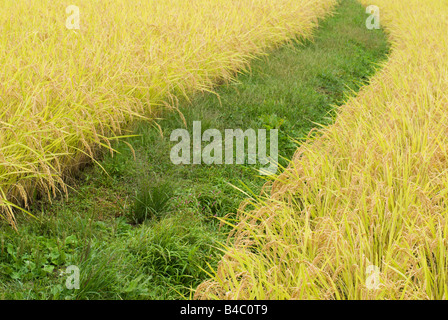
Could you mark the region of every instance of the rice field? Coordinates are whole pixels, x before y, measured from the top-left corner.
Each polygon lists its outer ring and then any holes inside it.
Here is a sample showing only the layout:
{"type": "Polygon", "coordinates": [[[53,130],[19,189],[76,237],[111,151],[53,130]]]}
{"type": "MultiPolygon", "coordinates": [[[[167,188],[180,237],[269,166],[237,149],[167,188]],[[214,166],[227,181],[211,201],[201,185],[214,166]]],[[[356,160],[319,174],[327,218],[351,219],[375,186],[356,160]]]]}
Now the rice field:
{"type": "MultiPolygon", "coordinates": [[[[227,246],[226,253],[216,270],[210,274],[211,279],[200,286],[196,292],[196,298],[245,299],[447,299],[448,295],[448,225],[447,212],[448,174],[447,165],[448,143],[447,111],[448,67],[448,38],[447,31],[448,0],[404,1],[377,0],[374,4],[380,8],[382,26],[386,29],[393,49],[388,60],[357,96],[351,98],[341,107],[335,124],[321,130],[318,137],[311,139],[298,149],[289,166],[273,183],[270,198],[255,197],[242,205],[241,222],[235,226],[233,236],[234,241],[227,246]]],[[[361,0],[364,5],[371,5],[371,1],[361,0]]]]}
{"type": "MultiPolygon", "coordinates": [[[[21,238],[17,215],[32,215],[29,209],[37,200],[54,201],[69,194],[72,179],[92,162],[101,168],[100,158],[107,152],[113,154],[117,139],[130,146],[126,139],[134,135],[131,125],[139,121],[151,122],[157,128],[160,114],[170,111],[186,121],[179,109],[179,100],[187,101],[197,93],[214,93],[217,84],[233,82],[239,74],[249,72],[249,63],[272,49],[296,39],[311,41],[320,20],[332,15],[343,0],[76,0],[79,11],[79,28],[67,28],[68,8],[73,2],[42,0],[4,0],[0,8],[0,210],[1,228],[8,224],[13,231],[1,233],[0,270],[0,297],[10,297],[4,288],[9,288],[13,295],[28,298],[145,298],[174,297],[163,285],[168,278],[178,288],[185,284],[192,285],[202,274],[191,264],[192,257],[205,264],[217,254],[207,244],[221,238],[214,223],[204,228],[204,217],[195,215],[196,210],[185,206],[185,215],[174,215],[137,227],[117,218],[113,222],[93,221],[86,215],[65,211],[24,227],[30,232],[21,238]],[[79,263],[88,279],[88,286],[76,294],[63,287],[55,273],[69,263],[79,263]],[[149,286],[147,277],[154,275],[157,288],[149,286]],[[165,251],[172,252],[177,264],[164,257],[165,251]],[[65,249],[67,258],[55,253],[65,249]],[[24,297],[22,287],[30,287],[24,297]],[[211,225],[214,232],[205,233],[211,225]]],[[[448,0],[374,0],[356,0],[364,6],[375,5],[392,48],[387,60],[377,66],[377,72],[360,91],[345,99],[332,125],[312,131],[280,174],[266,184],[259,195],[253,195],[241,203],[236,219],[216,218],[232,228],[217,267],[209,264],[208,279],[193,290],[195,299],[424,299],[448,299],[448,169],[448,95],[448,0]]],[[[213,205],[224,197],[213,194],[213,205]]],[[[326,88],[318,85],[316,91],[326,92],[326,88]]],[[[173,199],[162,200],[161,207],[173,199]]]]}
{"type": "Polygon", "coordinates": [[[112,150],[111,142],[130,133],[126,131],[127,124],[136,119],[154,119],[162,108],[176,108],[177,98],[198,91],[208,91],[219,81],[228,81],[247,66],[248,61],[268,49],[293,38],[305,38],[310,36],[318,17],[324,16],[335,4],[336,0],[198,0],[194,1],[178,0],[159,1],[153,0],[123,0],[75,1],[79,11],[79,29],[68,29],[66,24],[70,11],[65,11],[71,3],[64,1],[37,0],[32,2],[23,0],[5,0],[0,9],[0,215],[16,228],[15,214],[26,209],[31,201],[41,197],[51,199],[58,195],[67,193],[67,178],[74,175],[85,163],[94,161],[101,149],[112,150]]]}

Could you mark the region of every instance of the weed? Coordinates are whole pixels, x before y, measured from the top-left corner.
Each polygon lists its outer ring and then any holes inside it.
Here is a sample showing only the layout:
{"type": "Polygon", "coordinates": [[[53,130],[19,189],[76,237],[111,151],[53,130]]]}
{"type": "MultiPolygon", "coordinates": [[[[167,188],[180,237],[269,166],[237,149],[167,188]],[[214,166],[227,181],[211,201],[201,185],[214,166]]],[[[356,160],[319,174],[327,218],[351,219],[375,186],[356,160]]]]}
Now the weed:
{"type": "Polygon", "coordinates": [[[141,224],[146,220],[152,218],[160,217],[166,210],[173,193],[171,184],[164,182],[154,182],[149,179],[142,179],[135,195],[129,218],[136,224],[141,224]]]}

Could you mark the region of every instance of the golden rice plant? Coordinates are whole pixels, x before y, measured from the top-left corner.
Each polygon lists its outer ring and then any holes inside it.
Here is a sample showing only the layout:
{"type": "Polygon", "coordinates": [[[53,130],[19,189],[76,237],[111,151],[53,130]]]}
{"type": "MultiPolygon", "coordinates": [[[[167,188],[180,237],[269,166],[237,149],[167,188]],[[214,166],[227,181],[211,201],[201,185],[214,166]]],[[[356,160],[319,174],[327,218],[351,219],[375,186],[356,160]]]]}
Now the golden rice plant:
{"type": "Polygon", "coordinates": [[[3,0],[0,6],[0,215],[15,226],[14,211],[26,207],[36,194],[42,194],[50,199],[59,193],[67,193],[65,178],[77,170],[81,164],[94,158],[99,147],[111,148],[110,140],[122,135],[126,125],[136,117],[154,118],[158,108],[173,106],[176,96],[189,94],[198,90],[210,90],[216,81],[232,79],[237,71],[244,69],[250,59],[262,53],[266,49],[292,38],[310,36],[318,18],[324,15],[334,5],[335,0],[85,0],[69,1],[39,0],[3,0]],[[70,29],[66,27],[67,14],[66,9],[70,4],[79,7],[80,29],[70,29]]]}
{"type": "Polygon", "coordinates": [[[374,0],[360,0],[365,5],[379,6],[381,22],[388,32],[392,46],[392,51],[386,63],[356,97],[350,98],[340,110],[335,124],[321,130],[318,137],[302,145],[297,151],[289,166],[273,184],[270,198],[250,200],[256,208],[240,214],[241,221],[234,229],[234,242],[227,245],[225,255],[209,281],[199,285],[195,298],[251,299],[448,299],[448,293],[448,61],[448,0],[374,0]]]}

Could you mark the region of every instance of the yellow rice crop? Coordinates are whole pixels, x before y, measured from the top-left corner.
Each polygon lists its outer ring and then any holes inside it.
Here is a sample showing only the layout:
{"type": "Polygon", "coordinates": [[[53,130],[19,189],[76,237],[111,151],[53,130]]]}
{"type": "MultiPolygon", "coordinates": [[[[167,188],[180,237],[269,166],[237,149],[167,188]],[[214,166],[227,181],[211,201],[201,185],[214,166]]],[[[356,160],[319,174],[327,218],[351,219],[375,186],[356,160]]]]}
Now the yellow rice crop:
{"type": "Polygon", "coordinates": [[[25,206],[37,191],[51,198],[60,191],[65,192],[64,177],[77,170],[83,161],[93,158],[99,146],[110,147],[110,138],[116,136],[133,117],[153,117],[158,105],[173,105],[175,95],[188,94],[196,90],[210,90],[212,84],[219,79],[228,80],[253,57],[270,47],[297,36],[309,37],[317,19],[329,11],[336,0],[87,0],[65,1],[43,0],[3,0],[0,6],[0,214],[14,225],[14,205],[25,206]],[[65,23],[68,15],[65,8],[74,4],[80,8],[80,30],[67,30],[65,23]]]}
{"type": "Polygon", "coordinates": [[[299,148],[288,169],[277,178],[269,199],[255,202],[257,209],[241,214],[242,222],[235,228],[235,242],[226,249],[226,253],[212,279],[202,284],[196,292],[196,298],[252,299],[448,299],[448,94],[448,0],[360,0],[365,5],[376,5],[380,8],[381,22],[390,36],[392,51],[385,66],[356,97],[349,99],[341,109],[335,124],[321,131],[322,135],[299,148]],[[374,276],[380,282],[372,286],[370,282],[375,266],[380,272],[374,276]]]}

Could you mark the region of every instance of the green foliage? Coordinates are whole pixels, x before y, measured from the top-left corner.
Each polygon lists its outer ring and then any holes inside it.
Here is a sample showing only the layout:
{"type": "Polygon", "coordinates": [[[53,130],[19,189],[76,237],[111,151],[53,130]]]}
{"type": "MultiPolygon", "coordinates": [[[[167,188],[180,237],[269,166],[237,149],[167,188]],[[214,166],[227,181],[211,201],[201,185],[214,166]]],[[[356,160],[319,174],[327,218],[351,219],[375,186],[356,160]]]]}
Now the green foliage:
{"type": "Polygon", "coordinates": [[[165,212],[168,206],[168,203],[172,196],[172,186],[166,182],[155,182],[155,183],[145,179],[140,182],[140,185],[136,193],[131,211],[129,216],[133,223],[139,224],[150,218],[158,217],[165,212]]]}
{"type": "Polygon", "coordinates": [[[67,236],[60,244],[57,240],[39,236],[33,238],[33,243],[27,243],[28,248],[21,246],[21,244],[17,245],[10,242],[6,242],[2,237],[2,254],[0,257],[0,274],[11,280],[27,281],[44,276],[54,276],[57,271],[63,266],[72,261],[75,250],[78,246],[78,241],[76,235],[67,236]]]}
{"type": "Polygon", "coordinates": [[[215,216],[219,216],[221,217],[225,214],[225,210],[227,206],[225,202],[225,198],[221,196],[221,191],[214,190],[207,193],[200,193],[197,198],[200,209],[202,213],[215,216]]]}

